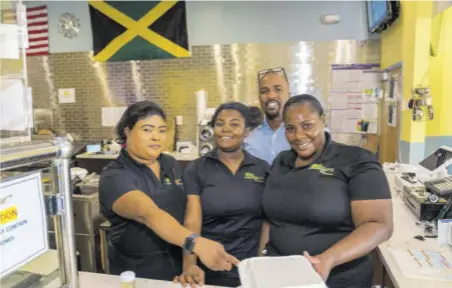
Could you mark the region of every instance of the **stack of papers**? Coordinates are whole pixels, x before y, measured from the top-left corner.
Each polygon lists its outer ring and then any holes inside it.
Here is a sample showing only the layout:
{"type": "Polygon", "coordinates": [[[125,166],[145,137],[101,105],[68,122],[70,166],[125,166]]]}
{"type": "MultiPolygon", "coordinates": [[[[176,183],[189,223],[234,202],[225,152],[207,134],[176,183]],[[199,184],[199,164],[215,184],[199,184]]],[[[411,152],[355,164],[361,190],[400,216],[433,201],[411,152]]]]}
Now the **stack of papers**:
{"type": "Polygon", "coordinates": [[[429,250],[414,249],[390,248],[390,253],[404,277],[411,278],[432,279],[452,282],[452,262],[441,251],[429,250]]]}

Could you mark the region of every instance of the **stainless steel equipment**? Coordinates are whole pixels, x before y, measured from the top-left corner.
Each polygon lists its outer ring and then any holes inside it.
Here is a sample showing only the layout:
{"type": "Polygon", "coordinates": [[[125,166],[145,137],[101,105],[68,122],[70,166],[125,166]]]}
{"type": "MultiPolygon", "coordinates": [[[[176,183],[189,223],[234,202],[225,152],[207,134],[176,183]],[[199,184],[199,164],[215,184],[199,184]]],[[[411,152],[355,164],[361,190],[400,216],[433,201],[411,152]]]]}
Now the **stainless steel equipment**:
{"type": "Polygon", "coordinates": [[[58,248],[61,286],[66,287],[78,287],[77,268],[75,245],[75,239],[72,203],[72,192],[69,171],[69,159],[71,156],[72,147],[70,142],[63,138],[58,138],[51,142],[29,142],[11,145],[7,145],[0,147],[0,173],[15,168],[27,166],[34,163],[46,161],[52,161],[51,169],[53,169],[55,192],[51,197],[46,197],[46,203],[47,213],[53,217],[55,232],[55,241],[58,248]]]}
{"type": "MultiPolygon", "coordinates": [[[[100,261],[101,256],[100,247],[100,241],[99,228],[101,223],[105,220],[100,211],[98,193],[88,195],[81,195],[73,194],[72,199],[74,215],[75,237],[75,242],[80,271],[91,272],[95,273],[100,272],[101,268],[100,261]]],[[[56,243],[53,241],[54,237],[54,226],[50,220],[49,223],[49,241],[51,248],[56,249],[56,243]]]]}

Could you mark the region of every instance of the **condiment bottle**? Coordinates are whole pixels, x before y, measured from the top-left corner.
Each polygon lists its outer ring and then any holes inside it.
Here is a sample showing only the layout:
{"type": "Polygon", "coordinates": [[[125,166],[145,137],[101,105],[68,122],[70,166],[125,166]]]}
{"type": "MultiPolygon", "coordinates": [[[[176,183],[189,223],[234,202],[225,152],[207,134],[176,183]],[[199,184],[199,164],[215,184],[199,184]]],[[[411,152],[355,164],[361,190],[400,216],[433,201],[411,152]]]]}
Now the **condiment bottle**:
{"type": "Polygon", "coordinates": [[[132,271],[125,271],[120,274],[121,288],[135,288],[135,282],[136,276],[134,272],[132,271]]]}

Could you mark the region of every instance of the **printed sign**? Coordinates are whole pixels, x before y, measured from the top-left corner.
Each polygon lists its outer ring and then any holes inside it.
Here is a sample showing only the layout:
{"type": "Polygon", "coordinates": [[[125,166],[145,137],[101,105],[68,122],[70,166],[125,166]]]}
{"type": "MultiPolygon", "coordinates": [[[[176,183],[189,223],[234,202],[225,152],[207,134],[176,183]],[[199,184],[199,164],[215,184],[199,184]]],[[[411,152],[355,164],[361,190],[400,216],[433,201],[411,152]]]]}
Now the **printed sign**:
{"type": "Polygon", "coordinates": [[[41,175],[39,172],[31,174],[22,177],[4,181],[0,183],[0,253],[1,257],[0,274],[0,278],[12,272],[36,258],[48,250],[48,243],[46,213],[42,188],[41,175]]]}

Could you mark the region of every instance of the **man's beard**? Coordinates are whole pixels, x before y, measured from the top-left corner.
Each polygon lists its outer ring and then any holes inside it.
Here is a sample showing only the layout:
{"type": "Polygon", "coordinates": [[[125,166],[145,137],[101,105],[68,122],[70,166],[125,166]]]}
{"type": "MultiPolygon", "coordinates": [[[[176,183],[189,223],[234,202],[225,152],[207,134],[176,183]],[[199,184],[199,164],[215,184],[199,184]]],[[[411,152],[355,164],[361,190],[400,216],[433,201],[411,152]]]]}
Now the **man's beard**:
{"type": "Polygon", "coordinates": [[[266,119],[271,120],[276,120],[274,119],[279,118],[280,114],[280,111],[278,111],[275,113],[270,114],[266,111],[265,113],[266,119]]]}

